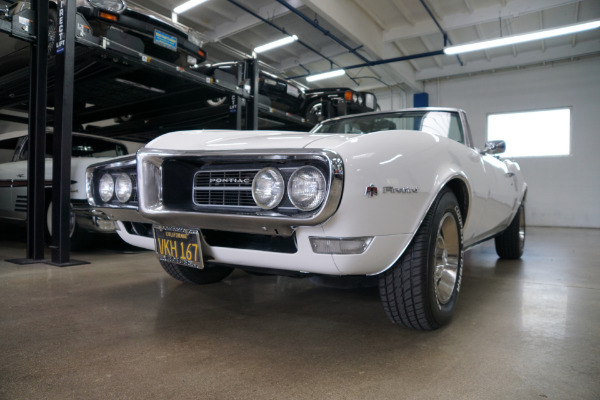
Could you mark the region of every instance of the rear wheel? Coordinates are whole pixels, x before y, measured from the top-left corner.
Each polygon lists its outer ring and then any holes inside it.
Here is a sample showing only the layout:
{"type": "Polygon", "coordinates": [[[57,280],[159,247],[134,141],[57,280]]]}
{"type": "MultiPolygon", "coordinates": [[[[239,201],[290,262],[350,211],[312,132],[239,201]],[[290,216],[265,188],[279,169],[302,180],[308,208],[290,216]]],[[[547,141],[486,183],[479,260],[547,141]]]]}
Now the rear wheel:
{"type": "Polygon", "coordinates": [[[526,233],[525,212],[524,204],[522,204],[516,214],[513,220],[507,229],[495,238],[495,243],[496,251],[499,257],[505,259],[518,259],[522,256],[524,249],[526,233]]]}
{"type": "Polygon", "coordinates": [[[182,282],[198,284],[207,284],[219,282],[226,278],[233,272],[234,268],[226,267],[206,267],[203,269],[199,269],[185,266],[160,260],[160,263],[164,270],[172,277],[182,282]]]}
{"type": "Polygon", "coordinates": [[[379,287],[381,300],[388,318],[394,323],[410,328],[421,330],[431,330],[436,329],[448,323],[452,317],[460,288],[463,264],[462,218],[456,197],[450,190],[444,190],[435,201],[409,246],[398,261],[379,277],[379,287]]]}
{"type": "Polygon", "coordinates": [[[210,99],[206,100],[207,105],[212,106],[210,107],[215,107],[223,105],[227,101],[227,97],[225,96],[221,97],[215,98],[214,99],[210,99]]]}

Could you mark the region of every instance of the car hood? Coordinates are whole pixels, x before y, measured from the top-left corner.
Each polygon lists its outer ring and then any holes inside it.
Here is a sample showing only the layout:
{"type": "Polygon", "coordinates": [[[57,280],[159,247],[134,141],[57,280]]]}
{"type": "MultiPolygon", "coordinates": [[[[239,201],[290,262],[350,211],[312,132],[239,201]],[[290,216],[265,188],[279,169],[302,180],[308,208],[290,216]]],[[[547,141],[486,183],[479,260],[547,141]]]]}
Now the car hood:
{"type": "Polygon", "coordinates": [[[164,135],[148,143],[145,147],[149,149],[173,150],[177,151],[184,150],[204,150],[213,151],[244,150],[259,149],[263,150],[270,149],[300,149],[305,148],[317,141],[336,136],[343,140],[342,135],[311,134],[304,132],[266,131],[235,131],[196,130],[175,132],[164,135]]]}

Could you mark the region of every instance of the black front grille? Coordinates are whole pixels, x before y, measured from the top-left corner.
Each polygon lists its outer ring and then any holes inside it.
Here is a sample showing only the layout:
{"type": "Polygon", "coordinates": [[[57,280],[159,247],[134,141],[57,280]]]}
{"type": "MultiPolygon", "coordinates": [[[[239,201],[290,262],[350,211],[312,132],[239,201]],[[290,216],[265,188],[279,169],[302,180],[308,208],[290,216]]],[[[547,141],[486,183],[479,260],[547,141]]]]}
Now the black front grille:
{"type": "Polygon", "coordinates": [[[257,207],[252,196],[252,182],[258,170],[240,170],[236,171],[228,170],[225,171],[199,171],[195,174],[194,179],[193,197],[195,205],[206,206],[249,207],[257,207]]]}

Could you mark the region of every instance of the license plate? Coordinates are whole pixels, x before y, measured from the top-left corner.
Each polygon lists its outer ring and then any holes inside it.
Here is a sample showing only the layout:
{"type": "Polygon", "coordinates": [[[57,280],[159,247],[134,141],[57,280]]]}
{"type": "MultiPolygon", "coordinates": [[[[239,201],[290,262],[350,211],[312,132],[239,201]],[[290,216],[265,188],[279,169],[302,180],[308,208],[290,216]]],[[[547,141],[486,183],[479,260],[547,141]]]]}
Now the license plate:
{"type": "Polygon", "coordinates": [[[158,45],[169,49],[173,51],[177,51],[177,37],[167,34],[158,30],[154,30],[154,43],[158,45]]]}
{"type": "Polygon", "coordinates": [[[153,226],[155,245],[155,250],[159,260],[175,263],[181,265],[202,269],[203,265],[199,231],[183,228],[159,226],[153,226]]]}

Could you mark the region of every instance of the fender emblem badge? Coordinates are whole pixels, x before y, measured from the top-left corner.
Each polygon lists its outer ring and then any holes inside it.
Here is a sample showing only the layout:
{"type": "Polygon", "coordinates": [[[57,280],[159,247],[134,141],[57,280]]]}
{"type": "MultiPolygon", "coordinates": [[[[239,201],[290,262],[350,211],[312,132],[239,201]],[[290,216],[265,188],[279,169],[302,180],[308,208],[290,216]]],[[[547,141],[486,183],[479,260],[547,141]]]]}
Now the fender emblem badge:
{"type": "Polygon", "coordinates": [[[417,193],[418,191],[418,187],[396,187],[386,186],[384,187],[383,188],[383,193],[417,193]]]}
{"type": "Polygon", "coordinates": [[[365,196],[369,197],[373,197],[378,195],[378,189],[372,184],[368,186],[365,191],[365,196]]]}

